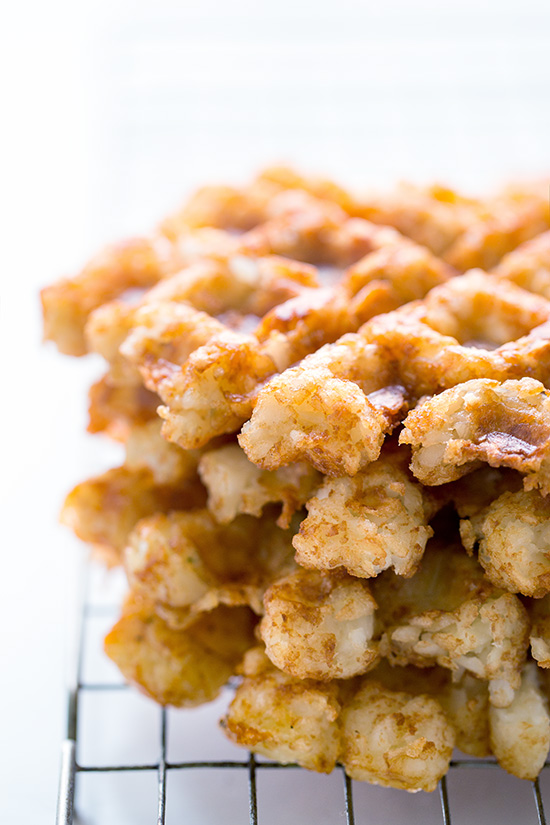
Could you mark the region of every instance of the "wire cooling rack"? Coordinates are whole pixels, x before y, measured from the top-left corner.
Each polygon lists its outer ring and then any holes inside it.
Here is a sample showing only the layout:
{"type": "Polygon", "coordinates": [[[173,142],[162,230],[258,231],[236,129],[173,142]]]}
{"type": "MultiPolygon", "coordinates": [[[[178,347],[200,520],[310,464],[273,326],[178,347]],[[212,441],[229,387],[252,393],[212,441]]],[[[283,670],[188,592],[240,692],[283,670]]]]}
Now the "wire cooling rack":
{"type": "MultiPolygon", "coordinates": [[[[117,607],[95,602],[93,577],[83,571],[69,675],[66,740],[63,742],[56,825],[104,825],[103,815],[79,818],[79,787],[83,777],[94,775],[105,783],[107,776],[131,775],[150,778],[147,789],[151,796],[156,793],[148,812],[140,809],[138,822],[166,825],[174,820],[167,816],[167,804],[170,805],[169,778],[185,772],[222,772],[232,774],[231,781],[225,788],[234,786],[234,773],[247,780],[242,786],[243,796],[248,786],[248,822],[253,825],[266,822],[266,806],[262,802],[261,788],[265,774],[276,772],[286,780],[295,772],[300,772],[299,783],[282,782],[275,796],[268,801],[270,821],[289,821],[285,814],[273,817],[273,806],[289,805],[288,795],[304,792],[304,780],[310,773],[296,766],[278,764],[250,754],[242,759],[172,760],[167,749],[171,710],[149,706],[155,712],[157,759],[104,764],[80,759],[82,708],[88,695],[118,695],[126,704],[135,692],[124,683],[107,681],[91,677],[84,666],[89,642],[88,626],[98,620],[108,620],[116,615],[117,607]]],[[[451,762],[450,773],[440,781],[437,813],[434,808],[434,795],[422,794],[412,797],[403,792],[380,789],[350,780],[340,766],[331,777],[317,777],[318,781],[330,784],[334,815],[327,811],[325,803],[321,800],[322,821],[350,824],[393,823],[387,812],[387,797],[380,818],[371,795],[382,792],[403,801],[402,813],[412,809],[405,807],[420,796],[430,800],[429,816],[421,810],[419,822],[437,822],[447,825],[463,823],[480,825],[489,822],[514,822],[546,824],[543,796],[538,778],[532,785],[532,802],[528,802],[525,791],[528,784],[504,775],[493,760],[458,758],[451,762]],[[491,807],[494,816],[487,817],[482,811],[474,817],[463,809],[464,798],[473,793],[471,780],[472,772],[486,774],[478,785],[478,794],[500,798],[500,812],[491,807]],[[459,772],[470,774],[466,783],[453,794],[448,785],[459,772]],[[491,788],[491,777],[505,778],[504,792],[491,788]],[[517,819],[517,794],[522,797],[517,819]],[[335,774],[340,771],[340,779],[335,783],[335,774]]],[[[228,810],[229,798],[220,800],[219,817],[210,808],[206,814],[203,796],[198,808],[182,821],[193,821],[194,825],[246,823],[246,810],[243,799],[240,810],[232,813],[228,810]]],[[[88,724],[100,738],[113,723],[97,714],[88,724]]],[[[93,792],[95,800],[102,797],[107,805],[113,789],[100,782],[93,792]]],[[[139,728],[142,720],[138,711],[133,712],[132,724],[139,728]]],[[[208,780],[205,785],[210,796],[217,793],[208,780]]],[[[399,821],[410,822],[409,814],[405,814],[399,821]]],[[[302,823],[304,819],[298,814],[293,821],[302,823]]],[[[320,822],[318,810],[312,821],[320,822]]],[[[136,822],[134,811],[128,822],[136,822]]]]}

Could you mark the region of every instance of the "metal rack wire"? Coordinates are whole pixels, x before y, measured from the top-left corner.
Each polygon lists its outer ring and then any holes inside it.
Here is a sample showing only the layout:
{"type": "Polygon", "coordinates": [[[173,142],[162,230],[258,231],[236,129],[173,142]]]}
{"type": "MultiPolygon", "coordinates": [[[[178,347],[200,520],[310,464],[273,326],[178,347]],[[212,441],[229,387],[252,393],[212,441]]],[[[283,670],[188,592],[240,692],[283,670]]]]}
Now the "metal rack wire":
{"type": "MultiPolygon", "coordinates": [[[[78,776],[85,774],[102,774],[147,772],[156,773],[157,799],[157,825],[166,825],[167,785],[168,773],[198,768],[211,769],[221,769],[246,773],[248,781],[248,797],[249,825],[259,825],[260,821],[258,798],[258,775],[266,771],[290,769],[303,770],[295,766],[259,760],[251,753],[241,760],[171,761],[167,758],[168,715],[165,708],[159,708],[158,740],[160,747],[160,756],[157,761],[128,764],[99,765],[95,764],[80,765],[77,759],[79,705],[83,694],[92,691],[101,692],[133,690],[125,684],[110,684],[97,681],[83,681],[83,663],[85,651],[86,622],[106,612],[89,602],[90,593],[89,580],[84,571],[79,602],[79,611],[75,629],[68,690],[66,738],[62,745],[56,825],[76,825],[76,810],[78,806],[78,776]]],[[[353,783],[340,766],[342,780],[342,808],[346,825],[356,825],[356,807],[354,803],[353,783]]],[[[451,762],[450,771],[498,769],[498,765],[489,759],[477,759],[459,758],[451,762]]],[[[443,777],[439,786],[442,825],[451,825],[453,819],[448,791],[447,777],[443,777]]],[[[541,788],[538,779],[532,783],[533,798],[538,825],[546,825],[546,818],[541,788]]]]}

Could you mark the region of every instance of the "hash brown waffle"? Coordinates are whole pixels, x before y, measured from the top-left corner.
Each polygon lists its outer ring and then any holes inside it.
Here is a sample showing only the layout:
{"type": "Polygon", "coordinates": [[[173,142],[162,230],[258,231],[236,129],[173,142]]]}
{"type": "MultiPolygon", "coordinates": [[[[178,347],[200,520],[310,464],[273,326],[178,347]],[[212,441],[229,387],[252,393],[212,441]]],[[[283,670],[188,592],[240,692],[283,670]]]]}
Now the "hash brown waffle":
{"type": "Polygon", "coordinates": [[[64,353],[102,355],[108,371],[90,390],[90,430],[124,442],[125,464],[77,486],[67,498],[62,518],[110,564],[124,564],[130,588],[120,619],[106,638],[106,650],[128,680],[161,704],[192,706],[213,698],[232,675],[243,677],[222,725],[230,738],[256,752],[327,773],[340,761],[350,777],[412,791],[433,790],[447,769],[454,745],[475,756],[493,753],[503,768],[522,778],[536,778],[550,747],[549,681],[550,543],[547,524],[550,427],[550,219],[545,185],[513,186],[487,199],[467,197],[446,188],[402,185],[387,194],[358,196],[331,182],[272,167],[245,187],[205,187],[147,236],[107,247],[76,275],[42,290],[45,334],[64,353]]]}

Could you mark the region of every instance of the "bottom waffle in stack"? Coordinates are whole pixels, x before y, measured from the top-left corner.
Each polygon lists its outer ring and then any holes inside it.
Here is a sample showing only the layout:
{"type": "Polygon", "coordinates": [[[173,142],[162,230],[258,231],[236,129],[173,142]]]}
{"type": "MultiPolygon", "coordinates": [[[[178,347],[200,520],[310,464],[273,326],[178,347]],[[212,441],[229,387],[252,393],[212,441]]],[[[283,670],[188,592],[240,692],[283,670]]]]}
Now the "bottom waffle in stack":
{"type": "Polygon", "coordinates": [[[244,190],[216,187],[204,190],[150,237],[108,249],[76,276],[43,291],[46,333],[72,355],[96,350],[108,361],[108,372],[90,391],[90,429],[125,442],[125,464],[77,486],[67,497],[62,518],[110,564],[123,564],[130,585],[120,618],[105,640],[105,650],[129,681],[162,705],[190,707],[212,700],[230,679],[238,677],[235,695],[221,724],[229,739],[269,758],[327,773],[339,762],[351,778],[412,791],[433,790],[448,768],[454,746],[472,756],[494,755],[504,770],[534,780],[545,762],[550,745],[550,255],[549,206],[536,187],[510,189],[491,199],[469,199],[443,188],[401,188],[382,199],[353,196],[333,184],[303,178],[288,170],[270,170],[244,190]]]}

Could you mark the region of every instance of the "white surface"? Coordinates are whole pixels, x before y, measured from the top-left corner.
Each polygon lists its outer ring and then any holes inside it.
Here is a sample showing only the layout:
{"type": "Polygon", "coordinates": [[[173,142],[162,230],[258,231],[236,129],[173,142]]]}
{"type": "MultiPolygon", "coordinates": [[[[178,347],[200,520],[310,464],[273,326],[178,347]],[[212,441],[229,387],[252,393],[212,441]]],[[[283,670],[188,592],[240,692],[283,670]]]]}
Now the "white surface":
{"type": "MultiPolygon", "coordinates": [[[[76,481],[108,464],[107,453],[84,435],[86,386],[100,368],[96,363],[66,359],[41,346],[37,287],[76,267],[102,242],[125,233],[140,231],[177,203],[183,193],[199,182],[242,179],[266,162],[289,160],[361,185],[388,182],[400,177],[438,178],[478,189],[516,173],[549,172],[550,8],[545,0],[461,2],[318,2],[309,6],[285,0],[276,2],[148,2],[35,1],[11,5],[0,33],[3,123],[0,158],[3,226],[1,291],[3,575],[0,582],[2,640],[0,822],[52,823],[64,706],[62,667],[75,544],[54,522],[64,493],[76,481]]],[[[454,822],[527,822],[517,807],[527,790],[516,782],[510,808],[497,793],[486,817],[473,815],[470,801],[480,797],[453,780],[449,792],[464,805],[454,822]]],[[[145,808],[126,809],[115,783],[106,798],[89,786],[89,824],[146,822],[145,808]],[[104,806],[115,804],[115,819],[109,820],[104,806]]],[[[383,791],[373,793],[389,809],[358,813],[358,821],[404,822],[411,805],[425,823],[434,797],[404,797],[390,805],[383,791]]],[[[287,819],[287,809],[277,809],[286,795],[273,785],[264,804],[268,823],[287,819]]],[[[317,776],[305,780],[317,823],[325,804],[317,776]]],[[[194,784],[173,792],[193,822],[194,784]]]]}

